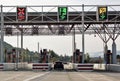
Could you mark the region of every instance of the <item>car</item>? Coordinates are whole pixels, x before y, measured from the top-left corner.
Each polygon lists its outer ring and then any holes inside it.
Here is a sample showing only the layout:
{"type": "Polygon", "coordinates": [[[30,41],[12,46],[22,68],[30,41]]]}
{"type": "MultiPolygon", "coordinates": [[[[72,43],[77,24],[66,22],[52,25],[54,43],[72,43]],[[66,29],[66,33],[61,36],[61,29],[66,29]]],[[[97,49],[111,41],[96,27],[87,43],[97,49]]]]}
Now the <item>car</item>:
{"type": "Polygon", "coordinates": [[[64,70],[64,66],[62,62],[58,61],[56,62],[55,62],[54,66],[54,70],[64,70]]]}

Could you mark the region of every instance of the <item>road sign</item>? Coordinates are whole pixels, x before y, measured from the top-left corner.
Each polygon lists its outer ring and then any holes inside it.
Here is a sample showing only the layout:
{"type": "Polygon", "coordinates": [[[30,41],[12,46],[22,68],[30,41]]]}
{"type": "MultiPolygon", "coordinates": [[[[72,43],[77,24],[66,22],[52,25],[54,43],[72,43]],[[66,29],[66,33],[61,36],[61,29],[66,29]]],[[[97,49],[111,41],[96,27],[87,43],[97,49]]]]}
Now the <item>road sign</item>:
{"type": "Polygon", "coordinates": [[[67,14],[68,10],[67,7],[58,7],[59,20],[60,21],[67,21],[67,14]]]}
{"type": "Polygon", "coordinates": [[[98,20],[100,21],[104,21],[108,19],[107,10],[107,6],[102,6],[98,7],[98,20]]]}
{"type": "Polygon", "coordinates": [[[20,21],[25,21],[26,19],[26,7],[17,7],[17,20],[20,21]]]}

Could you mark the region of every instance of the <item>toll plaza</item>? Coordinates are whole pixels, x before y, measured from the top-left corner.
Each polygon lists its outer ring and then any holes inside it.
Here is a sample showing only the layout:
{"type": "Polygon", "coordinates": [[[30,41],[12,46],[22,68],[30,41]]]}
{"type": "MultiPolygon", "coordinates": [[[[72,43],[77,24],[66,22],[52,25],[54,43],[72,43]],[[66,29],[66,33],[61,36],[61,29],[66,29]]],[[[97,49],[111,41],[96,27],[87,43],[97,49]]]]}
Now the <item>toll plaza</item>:
{"type": "MultiPolygon", "coordinates": [[[[84,41],[86,33],[87,34],[97,34],[104,43],[104,64],[100,66],[104,68],[109,68],[109,70],[113,70],[113,68],[116,68],[117,61],[116,56],[116,50],[117,52],[115,40],[119,37],[120,29],[119,24],[120,26],[120,18],[119,14],[120,10],[119,9],[120,5],[86,5],[82,4],[84,5],[64,5],[60,6],[56,5],[50,5],[44,6],[40,5],[36,6],[9,6],[1,5],[0,11],[1,17],[0,15],[1,20],[0,25],[1,23],[1,29],[0,31],[1,35],[1,39],[0,64],[1,70],[5,70],[5,68],[10,69],[6,67],[9,66],[9,62],[8,64],[4,64],[4,55],[5,55],[3,42],[4,40],[4,36],[16,36],[20,35],[21,37],[21,55],[23,52],[23,37],[25,36],[44,35],[73,35],[73,44],[74,42],[73,51],[73,64],[71,64],[71,67],[77,69],[75,70],[79,70],[82,67],[90,67],[90,68],[86,70],[93,70],[99,66],[96,64],[87,64],[84,62],[85,46],[84,47],[85,41],[84,41]],[[82,40],[81,47],[82,45],[82,50],[80,50],[76,49],[75,44],[75,35],[77,34],[81,34],[82,36],[82,40]],[[113,42],[112,46],[112,50],[108,50],[108,48],[107,44],[111,39],[113,42]],[[112,64],[108,66],[107,64],[112,64]]],[[[39,65],[38,63],[31,65],[23,64],[24,68],[28,68],[29,65],[30,67],[35,69],[35,68],[39,69],[44,68],[42,69],[50,68],[52,66],[47,59],[48,59],[47,52],[46,50],[43,50],[40,57],[41,59],[38,61],[43,65],[39,65]],[[45,68],[42,67],[45,66],[45,68]]],[[[20,64],[18,60],[17,60],[20,54],[18,54],[18,50],[12,50],[12,54],[9,54],[8,58],[9,57],[11,58],[8,60],[13,62],[11,69],[15,62],[16,64],[16,68],[22,67],[22,64],[20,67],[20,64]],[[17,59],[15,61],[14,57],[15,58],[17,59]]],[[[82,70],[83,70],[87,68],[82,68],[82,70]]]]}

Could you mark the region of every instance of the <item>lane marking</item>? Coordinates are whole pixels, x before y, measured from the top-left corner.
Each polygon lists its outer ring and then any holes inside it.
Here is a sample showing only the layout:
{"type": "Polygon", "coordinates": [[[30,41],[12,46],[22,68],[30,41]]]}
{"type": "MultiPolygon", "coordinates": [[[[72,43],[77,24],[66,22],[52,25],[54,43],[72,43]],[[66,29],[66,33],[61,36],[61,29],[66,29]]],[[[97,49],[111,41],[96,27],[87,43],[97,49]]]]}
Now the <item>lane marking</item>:
{"type": "Polygon", "coordinates": [[[51,72],[45,72],[47,73],[37,75],[26,79],[23,81],[29,81],[36,78],[41,77],[51,72]]]}

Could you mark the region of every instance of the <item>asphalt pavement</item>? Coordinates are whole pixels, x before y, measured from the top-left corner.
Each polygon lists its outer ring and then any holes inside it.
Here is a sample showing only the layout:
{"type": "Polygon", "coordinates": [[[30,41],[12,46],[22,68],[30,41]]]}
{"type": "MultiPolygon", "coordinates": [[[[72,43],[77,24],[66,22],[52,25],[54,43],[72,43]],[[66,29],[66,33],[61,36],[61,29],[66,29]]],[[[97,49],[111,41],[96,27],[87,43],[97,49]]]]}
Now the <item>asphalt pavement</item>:
{"type": "Polygon", "coordinates": [[[73,72],[63,71],[53,71],[49,72],[39,71],[34,72],[36,71],[0,71],[0,81],[120,81],[120,73],[114,72],[77,72],[71,71],[73,72]]]}

